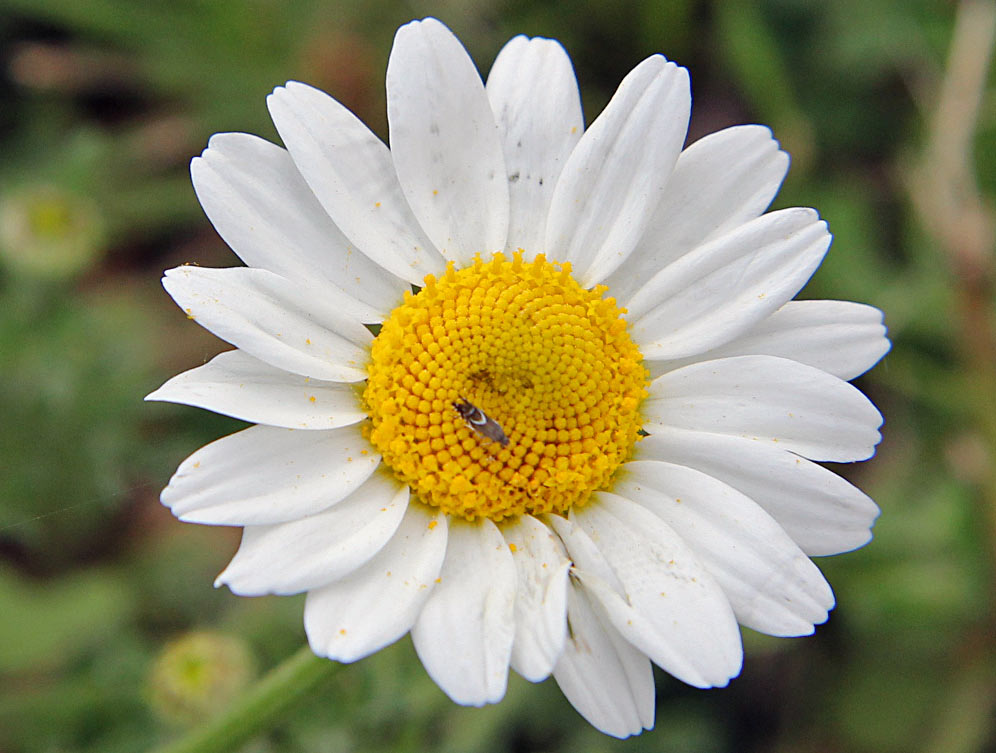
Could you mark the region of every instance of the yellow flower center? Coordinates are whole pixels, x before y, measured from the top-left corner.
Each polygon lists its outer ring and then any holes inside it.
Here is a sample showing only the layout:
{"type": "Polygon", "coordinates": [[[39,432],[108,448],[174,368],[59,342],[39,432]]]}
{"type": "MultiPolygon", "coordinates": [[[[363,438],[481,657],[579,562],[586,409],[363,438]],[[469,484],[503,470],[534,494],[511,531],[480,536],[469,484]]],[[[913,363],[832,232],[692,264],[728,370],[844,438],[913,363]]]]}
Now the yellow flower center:
{"type": "Polygon", "coordinates": [[[570,264],[549,264],[542,255],[527,263],[518,252],[510,262],[500,252],[491,259],[457,271],[451,262],[441,279],[428,275],[420,292],[410,295],[390,315],[373,343],[364,400],[370,417],[369,438],[398,478],[409,486],[420,500],[453,516],[499,520],[524,514],[564,513],[607,484],[613,472],[628,457],[641,429],[638,406],[646,393],[647,373],[614,299],[602,297],[607,288],[584,289],[570,276],[570,264]]]}

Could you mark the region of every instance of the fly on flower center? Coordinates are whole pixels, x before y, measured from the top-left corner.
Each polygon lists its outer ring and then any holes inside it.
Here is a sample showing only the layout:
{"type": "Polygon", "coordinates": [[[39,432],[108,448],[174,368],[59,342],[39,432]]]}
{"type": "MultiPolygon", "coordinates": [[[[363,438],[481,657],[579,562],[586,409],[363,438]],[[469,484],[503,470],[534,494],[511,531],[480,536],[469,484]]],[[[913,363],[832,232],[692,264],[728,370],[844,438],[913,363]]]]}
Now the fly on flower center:
{"type": "Polygon", "coordinates": [[[500,253],[459,270],[450,262],[443,277],[427,276],[419,293],[406,293],[404,302],[391,313],[373,342],[364,399],[370,418],[367,435],[391,470],[424,502],[454,516],[499,520],[524,514],[564,513],[607,484],[615,469],[629,457],[640,430],[639,403],[646,394],[647,373],[614,299],[604,298],[605,288],[584,289],[571,277],[569,264],[549,264],[542,255],[527,263],[519,252],[510,260],[500,253]]]}

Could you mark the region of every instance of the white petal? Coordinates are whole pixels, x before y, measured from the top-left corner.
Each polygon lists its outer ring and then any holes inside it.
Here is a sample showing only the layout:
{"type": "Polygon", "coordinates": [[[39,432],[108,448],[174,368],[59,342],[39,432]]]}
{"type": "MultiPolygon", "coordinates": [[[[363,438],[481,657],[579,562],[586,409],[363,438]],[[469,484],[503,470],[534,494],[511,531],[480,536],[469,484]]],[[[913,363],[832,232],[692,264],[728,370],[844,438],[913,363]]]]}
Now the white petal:
{"type": "Polygon", "coordinates": [[[870,529],[879,512],[878,508],[868,496],[833,472],[776,446],[744,438],[662,427],[636,445],[635,452],[638,459],[664,460],[698,469],[747,495],[767,511],[808,555],[829,555],[851,550],[866,544],[871,538],[870,529]]]}
{"type": "Polygon", "coordinates": [[[380,462],[380,455],[374,451],[356,425],[323,432],[289,430],[264,426],[255,426],[208,444],[183,461],[161,495],[162,502],[180,519],[187,522],[224,525],[252,525],[276,523],[314,514],[344,499],[368,479],[380,462]]]}
{"type": "Polygon", "coordinates": [[[688,253],[661,271],[634,295],[628,304],[631,335],[646,359],[672,359],[696,355],[726,343],[745,332],[789,300],[799,291],[819,265],[832,240],[825,225],[811,209],[793,208],[766,214],[688,253]]]}
{"type": "Polygon", "coordinates": [[[319,587],[347,576],[372,558],[382,549],[398,528],[408,506],[410,490],[385,470],[380,470],[346,498],[328,509],[308,517],[274,525],[246,527],[238,550],[226,569],[216,578],[215,585],[227,584],[238,595],[291,594],[319,587]]]}
{"type": "Polygon", "coordinates": [[[514,633],[514,609],[516,574],[510,551],[498,528],[489,519],[474,523],[457,520],[451,521],[446,556],[438,582],[411,630],[414,646],[429,675],[452,700],[463,705],[479,706],[496,702],[504,696],[514,633]]]}
{"type": "Polygon", "coordinates": [[[365,322],[381,322],[400,301],[405,283],[365,256],[351,249],[349,242],[323,209],[285,150],[258,137],[239,133],[214,134],[202,156],[191,161],[191,176],[198,199],[218,233],[248,266],[262,268],[293,280],[316,282],[335,289],[337,298],[351,304],[348,313],[365,322]]]}
{"type": "Polygon", "coordinates": [[[511,253],[523,248],[527,261],[544,251],[543,245],[546,220],[554,187],[570,154],[583,132],[583,119],[579,91],[570,60],[562,46],[554,40],[517,36],[508,42],[497,57],[488,77],[486,89],[501,135],[509,186],[510,214],[506,252],[511,253]]]}
{"type": "Polygon", "coordinates": [[[696,361],[702,361],[738,355],[769,355],[787,358],[818,368],[846,381],[853,379],[867,371],[887,353],[890,347],[881,310],[860,303],[826,300],[789,301],[740,337],[720,347],[690,359],[648,363],[653,377],[696,361]]]}
{"type": "Polygon", "coordinates": [[[815,460],[843,462],[863,460],[871,456],[881,437],[877,429],[883,424],[881,415],[870,401],[852,385],[815,368],[791,360],[769,356],[738,356],[692,364],[659,377],[650,384],[650,394],[641,407],[641,412],[648,424],[737,436],[775,443],[781,448],[815,460]]]}
{"type": "Polygon", "coordinates": [[[610,624],[598,605],[592,603],[582,587],[572,580],[567,595],[569,637],[554,671],[554,676],[566,698],[588,722],[600,731],[618,738],[624,738],[652,727],[654,722],[655,702],[654,680],[650,661],[624,639],[610,624]]]}
{"type": "Polygon", "coordinates": [[[569,519],[549,513],[543,518],[557,534],[563,543],[574,565],[572,573],[576,578],[579,572],[583,572],[585,578],[596,577],[619,596],[625,597],[625,586],[611,567],[603,554],[597,546],[573,518],[569,519]]]}
{"type": "Polygon", "coordinates": [[[739,629],[731,607],[722,590],[694,553],[668,525],[643,507],[616,495],[597,491],[586,506],[571,512],[577,523],[589,536],[623,585],[625,592],[622,597],[599,577],[586,577],[584,563],[580,562],[567,541],[568,551],[574,558],[581,581],[599,600],[616,629],[655,663],[682,681],[697,687],[725,686],[741,669],[742,653],[739,629]]]}
{"type": "Polygon", "coordinates": [[[740,624],[765,633],[781,636],[811,635],[815,625],[825,621],[834,603],[832,591],[819,570],[774,520],[752,500],[731,487],[694,469],[658,461],[638,461],[625,464],[613,485],[613,492],[642,505],[661,518],[691,547],[723,589],[740,624]]]}
{"type": "Polygon", "coordinates": [[[396,533],[370,561],[342,579],[308,593],[304,613],[305,630],[314,653],[342,662],[356,661],[396,641],[409,631],[433,587],[445,556],[447,536],[446,516],[424,505],[411,503],[396,533]]]}
{"type": "Polygon", "coordinates": [[[206,364],[179,374],[144,399],[196,406],[250,422],[288,428],[326,430],[357,423],[367,417],[354,388],[344,384],[314,380],[285,372],[256,359],[239,350],[232,350],[220,354],[206,364]]]}
{"type": "Polygon", "coordinates": [[[549,259],[571,262],[575,278],[586,288],[601,281],[624,261],[640,239],[665,188],[685,136],[690,107],[688,72],[656,54],[642,62],[626,76],[608,105],[581,138],[565,166],[553,194],[544,246],[549,259]]]}
{"type": "Polygon", "coordinates": [[[448,28],[433,18],[412,22],[398,29],[387,68],[387,95],[391,153],[404,194],[426,233],[445,258],[466,265],[478,253],[483,255],[504,249],[507,234],[509,205],[508,182],[498,131],[480,76],[465,49],[448,28]]]}
{"type": "Polygon", "coordinates": [[[320,90],[298,82],[288,82],[286,87],[277,87],[267,100],[272,119],[298,169],[325,210],[345,236],[372,260],[404,280],[420,284],[426,273],[439,273],[443,268],[443,261],[421,230],[402,193],[387,146],[344,106],[320,90]]]}
{"type": "Polygon", "coordinates": [[[359,321],[346,315],[335,297],[301,283],[292,281],[261,269],[236,268],[216,269],[183,266],[166,271],[163,281],[165,289],[188,315],[214,334],[266,363],[304,376],[339,382],[356,382],[366,379],[367,347],[373,336],[359,321]]]}
{"type": "Polygon", "coordinates": [[[503,524],[501,530],[512,551],[517,573],[517,584],[515,606],[515,634],[510,665],[521,675],[531,682],[538,682],[549,676],[563,648],[566,635],[566,611],[567,575],[570,563],[562,544],[549,528],[531,516],[525,515],[510,523],[503,524]]]}
{"type": "Polygon", "coordinates": [[[664,193],[643,236],[623,267],[616,270],[605,282],[613,296],[628,309],[630,297],[661,269],[710,238],[717,237],[760,215],[775,196],[788,168],[789,156],[780,150],[769,129],[755,124],[728,128],[701,138],[682,152],[678,158],[664,193]]]}

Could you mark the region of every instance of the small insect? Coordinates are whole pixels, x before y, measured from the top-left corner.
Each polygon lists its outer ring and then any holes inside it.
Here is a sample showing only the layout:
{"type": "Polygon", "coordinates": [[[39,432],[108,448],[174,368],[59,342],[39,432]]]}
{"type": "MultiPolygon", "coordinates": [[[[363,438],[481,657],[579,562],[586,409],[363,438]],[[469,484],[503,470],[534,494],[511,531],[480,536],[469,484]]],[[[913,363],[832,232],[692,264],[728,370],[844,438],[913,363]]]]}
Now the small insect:
{"type": "Polygon", "coordinates": [[[494,420],[490,418],[479,408],[461,396],[461,402],[453,404],[454,410],[467,422],[468,426],[485,437],[499,444],[503,447],[508,446],[509,440],[501,426],[494,420]]]}

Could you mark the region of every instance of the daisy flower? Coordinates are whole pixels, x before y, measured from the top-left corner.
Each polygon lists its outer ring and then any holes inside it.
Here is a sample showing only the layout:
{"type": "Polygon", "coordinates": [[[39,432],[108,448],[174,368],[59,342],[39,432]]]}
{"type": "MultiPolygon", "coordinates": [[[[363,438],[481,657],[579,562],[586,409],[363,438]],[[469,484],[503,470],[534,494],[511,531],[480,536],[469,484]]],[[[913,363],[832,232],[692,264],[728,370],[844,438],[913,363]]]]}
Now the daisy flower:
{"type": "Polygon", "coordinates": [[[197,406],[257,424],[209,444],[181,463],[161,499],[182,521],[244,527],[240,548],[216,581],[240,595],[307,593],[303,620],[313,652],[345,663],[360,659],[408,634],[428,674],[457,704],[482,705],[502,699],[510,667],[531,682],[553,675],[572,705],[599,730],[622,738],[654,725],[653,663],[695,687],[723,686],[742,669],[741,625],[779,637],[809,634],[835,604],[831,589],[811,559],[865,545],[878,509],[865,494],[814,461],[850,462],[869,458],[879,440],[880,412],[848,381],[870,368],[889,349],[879,310],[847,301],[791,301],[818,267],[832,239],[812,208],[766,211],[788,169],[788,158],[764,126],[730,127],[683,148],[690,108],[688,71],[656,54],[637,66],[586,130],[572,63],[556,41],[515,37],[499,53],[485,84],[459,41],[440,21],[425,18],[398,29],[386,74],[390,149],[339,102],[300,82],[276,88],[267,102],[284,148],[241,132],[215,135],[190,170],[206,216],[247,266],[223,269],[184,266],[167,271],[163,285],[185,313],[236,348],[170,380],[148,398],[197,406]]]}

